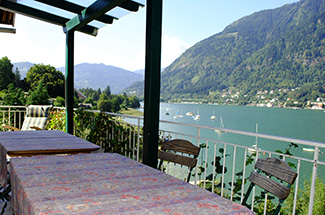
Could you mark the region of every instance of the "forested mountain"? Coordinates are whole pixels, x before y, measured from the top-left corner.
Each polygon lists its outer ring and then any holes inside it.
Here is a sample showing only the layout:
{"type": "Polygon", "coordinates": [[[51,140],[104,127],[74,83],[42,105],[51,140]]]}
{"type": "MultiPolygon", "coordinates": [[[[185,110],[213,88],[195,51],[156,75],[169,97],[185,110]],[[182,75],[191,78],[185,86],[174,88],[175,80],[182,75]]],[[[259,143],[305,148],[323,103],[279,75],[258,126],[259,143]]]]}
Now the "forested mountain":
{"type": "MultiPolygon", "coordinates": [[[[125,88],[138,81],[143,80],[143,76],[120,68],[103,64],[97,64],[83,63],[81,64],[75,65],[74,69],[75,85],[76,88],[89,88],[96,89],[100,88],[103,90],[108,86],[110,86],[111,91],[113,94],[117,94],[125,88]]],[[[59,68],[59,70],[65,73],[64,67],[59,68]]]]}
{"type": "MultiPolygon", "coordinates": [[[[184,53],[162,73],[161,88],[161,95],[163,99],[187,98],[208,98],[213,99],[213,95],[220,96],[222,92],[236,91],[246,95],[255,94],[259,91],[286,89],[308,89],[303,92],[315,91],[320,94],[313,97],[324,95],[325,67],[325,0],[302,0],[296,3],[285,5],[279,8],[261,11],[245,17],[229,25],[220,33],[214,35],[196,44],[184,53]]],[[[143,82],[139,82],[128,88],[129,92],[136,91],[138,96],[143,92],[143,82]]]]}

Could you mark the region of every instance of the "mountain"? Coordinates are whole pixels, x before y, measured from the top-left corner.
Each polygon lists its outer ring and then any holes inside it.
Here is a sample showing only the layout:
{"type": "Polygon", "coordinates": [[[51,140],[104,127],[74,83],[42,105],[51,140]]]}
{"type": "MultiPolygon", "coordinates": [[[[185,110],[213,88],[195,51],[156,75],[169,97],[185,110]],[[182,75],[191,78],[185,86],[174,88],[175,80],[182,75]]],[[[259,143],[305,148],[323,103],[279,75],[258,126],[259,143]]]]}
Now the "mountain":
{"type": "MultiPolygon", "coordinates": [[[[143,80],[143,75],[137,74],[117,67],[104,65],[105,64],[95,64],[83,63],[75,66],[74,70],[75,88],[79,89],[80,88],[91,88],[96,90],[100,87],[102,91],[108,86],[110,86],[111,91],[113,94],[117,94],[125,88],[138,81],[143,80]]],[[[25,62],[21,62],[17,63],[13,63],[15,72],[17,67],[20,72],[21,76],[23,79],[26,75],[26,74],[30,67],[34,65],[33,63],[25,62]]],[[[56,68],[65,74],[65,67],[56,68]]]]}
{"type": "Polygon", "coordinates": [[[134,73],[139,74],[143,76],[144,76],[144,69],[140,69],[140,70],[133,71],[134,73]]]}
{"type": "MultiPolygon", "coordinates": [[[[95,64],[83,63],[75,66],[74,70],[75,86],[77,89],[84,88],[90,88],[95,89],[101,88],[102,91],[108,86],[110,86],[111,91],[113,94],[117,94],[121,92],[125,88],[129,86],[138,81],[143,80],[143,76],[120,68],[103,64],[95,64]]],[[[63,72],[66,70],[62,67],[57,69],[63,72]]]]}
{"type": "Polygon", "coordinates": [[[26,77],[26,73],[28,72],[29,68],[33,66],[34,64],[35,63],[25,62],[20,62],[16,63],[13,63],[13,67],[14,65],[13,70],[15,73],[17,67],[19,71],[22,78],[26,77]]]}
{"type": "MultiPolygon", "coordinates": [[[[325,54],[325,0],[302,0],[296,3],[285,5],[279,8],[257,12],[249,16],[244,17],[226,27],[223,31],[197,43],[186,51],[162,73],[161,84],[161,97],[165,99],[186,98],[207,98],[211,95],[233,90],[247,94],[263,90],[291,89],[308,87],[315,88],[324,88],[325,84],[325,54]]],[[[137,82],[124,91],[135,92],[139,96],[143,95],[143,82],[137,82]]]]}

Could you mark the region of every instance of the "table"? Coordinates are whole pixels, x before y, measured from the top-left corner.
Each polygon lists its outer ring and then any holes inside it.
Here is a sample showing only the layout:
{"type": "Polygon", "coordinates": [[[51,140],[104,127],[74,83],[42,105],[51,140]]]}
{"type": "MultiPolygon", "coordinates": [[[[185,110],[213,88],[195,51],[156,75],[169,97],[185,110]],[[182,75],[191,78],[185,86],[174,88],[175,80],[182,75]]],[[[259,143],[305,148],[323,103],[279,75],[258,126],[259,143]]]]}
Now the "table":
{"type": "Polygon", "coordinates": [[[82,153],[88,153],[95,150],[99,149],[100,147],[92,143],[64,132],[56,130],[43,130],[39,131],[20,131],[0,132],[0,154],[1,158],[0,163],[0,185],[5,188],[7,184],[7,161],[6,157],[7,153],[10,157],[21,156],[30,156],[44,154],[59,154],[82,153]]]}
{"type": "Polygon", "coordinates": [[[38,214],[42,215],[49,214],[126,214],[130,215],[149,214],[223,214],[250,215],[254,213],[245,207],[203,189],[180,180],[169,175],[118,154],[110,153],[94,153],[92,154],[81,154],[62,156],[41,156],[18,158],[13,158],[10,164],[12,188],[12,197],[15,214],[38,214]]]}

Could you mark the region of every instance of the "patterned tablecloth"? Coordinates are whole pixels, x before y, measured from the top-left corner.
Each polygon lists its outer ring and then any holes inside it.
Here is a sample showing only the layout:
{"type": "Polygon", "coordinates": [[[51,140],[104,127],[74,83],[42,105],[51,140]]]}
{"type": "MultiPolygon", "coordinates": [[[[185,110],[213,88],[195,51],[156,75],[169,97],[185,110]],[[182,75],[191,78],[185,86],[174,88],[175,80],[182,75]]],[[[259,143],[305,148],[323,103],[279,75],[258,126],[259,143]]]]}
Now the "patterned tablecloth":
{"type": "Polygon", "coordinates": [[[55,154],[66,153],[89,152],[95,150],[99,148],[99,146],[87,141],[69,134],[65,133],[61,131],[52,130],[52,131],[45,130],[43,131],[20,131],[4,132],[0,132],[0,184],[2,187],[6,187],[7,181],[7,161],[6,154],[13,156],[25,156],[41,154],[55,154]]]}
{"type": "Polygon", "coordinates": [[[95,153],[93,154],[82,154],[63,156],[42,156],[15,158],[11,160],[10,167],[11,171],[12,193],[15,214],[37,214],[41,215],[50,214],[133,214],[189,214],[255,214],[245,207],[193,185],[187,183],[159,171],[120,155],[108,153],[95,153]]]}

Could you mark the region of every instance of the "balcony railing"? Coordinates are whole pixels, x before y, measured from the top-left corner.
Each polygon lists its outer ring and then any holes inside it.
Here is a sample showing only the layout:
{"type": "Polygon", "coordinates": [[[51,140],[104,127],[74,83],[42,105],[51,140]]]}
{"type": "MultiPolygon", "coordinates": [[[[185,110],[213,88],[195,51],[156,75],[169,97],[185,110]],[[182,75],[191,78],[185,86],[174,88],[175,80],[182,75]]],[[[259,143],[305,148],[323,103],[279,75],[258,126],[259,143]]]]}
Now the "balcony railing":
{"type": "MultiPolygon", "coordinates": [[[[254,163],[258,158],[275,157],[281,158],[289,164],[298,174],[296,181],[289,197],[285,202],[283,214],[293,214],[304,213],[313,214],[313,207],[316,203],[317,193],[315,191],[319,183],[324,185],[325,165],[325,160],[324,153],[325,143],[309,141],[263,134],[209,126],[196,125],[177,122],[166,121],[160,120],[160,140],[179,138],[186,139],[201,147],[201,152],[199,158],[198,164],[193,174],[191,183],[202,187],[237,202],[241,202],[249,184],[247,180],[250,172],[254,170],[254,163]],[[300,153],[303,149],[308,150],[308,153],[300,153]],[[228,138],[221,138],[226,135],[228,138]]],[[[108,152],[113,146],[114,142],[122,143],[122,149],[117,152],[141,162],[142,158],[142,136],[143,118],[139,117],[110,113],[104,113],[105,116],[111,116],[106,120],[116,124],[113,126],[108,125],[101,135],[100,141],[96,143],[100,145],[108,152]]],[[[273,200],[263,193],[260,189],[256,188],[251,196],[251,209],[261,214],[266,214],[270,205],[274,204],[273,200]]],[[[7,110],[1,110],[4,122],[14,121],[16,125],[20,125],[24,117],[20,117],[22,110],[13,110],[14,107],[2,107],[1,108],[7,110]]],[[[172,165],[166,164],[166,172],[180,178],[184,178],[186,174],[184,168],[172,165]]],[[[100,111],[88,111],[94,116],[100,111]]],[[[88,131],[92,128],[87,127],[88,131]]],[[[323,186],[319,189],[325,189],[323,186]]]]}

